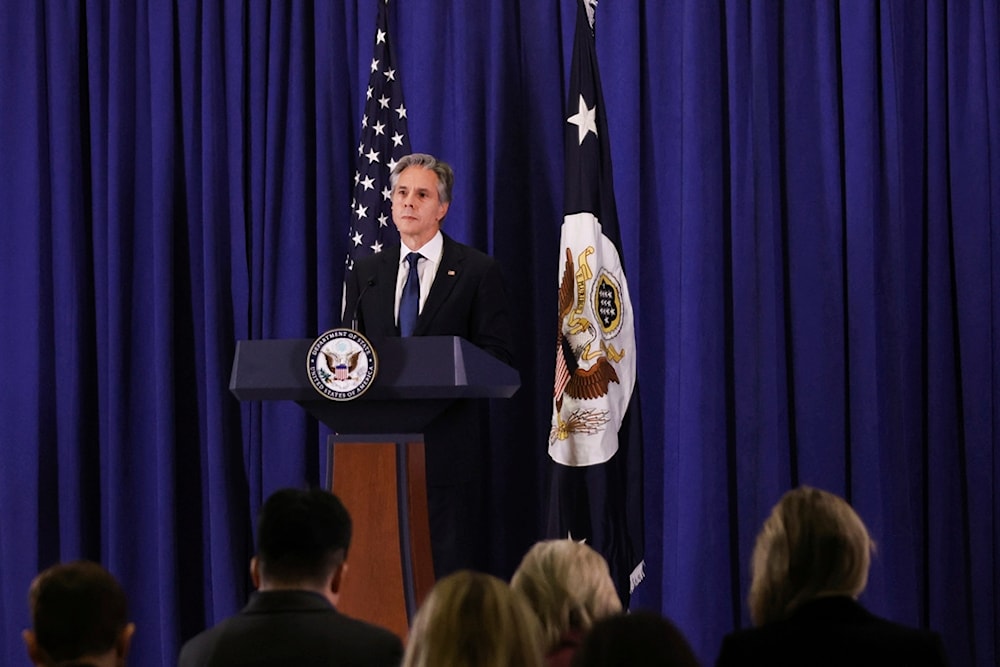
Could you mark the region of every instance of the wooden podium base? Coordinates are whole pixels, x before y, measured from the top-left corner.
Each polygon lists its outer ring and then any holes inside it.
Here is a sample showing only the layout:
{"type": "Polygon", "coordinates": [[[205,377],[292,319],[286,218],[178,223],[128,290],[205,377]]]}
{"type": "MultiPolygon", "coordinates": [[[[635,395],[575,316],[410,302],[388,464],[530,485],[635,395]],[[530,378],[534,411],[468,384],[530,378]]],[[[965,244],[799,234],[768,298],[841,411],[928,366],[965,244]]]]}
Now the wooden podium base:
{"type": "Polygon", "coordinates": [[[340,595],[338,609],[346,614],[387,628],[405,640],[414,614],[434,583],[429,531],[423,442],[420,435],[332,435],[330,439],[330,459],[332,490],[342,501],[352,517],[352,538],[347,557],[347,568],[340,595]]]}
{"type": "Polygon", "coordinates": [[[455,336],[391,336],[378,339],[379,376],[368,391],[353,401],[331,401],[315,392],[306,362],[316,341],[312,339],[237,340],[229,389],[241,401],[294,401],[338,435],[331,437],[329,486],[343,501],[353,518],[353,535],[339,605],[344,612],[384,626],[405,638],[413,614],[433,584],[422,436],[399,435],[421,433],[456,400],[511,397],[521,384],[518,372],[466,340],[455,336]]]}

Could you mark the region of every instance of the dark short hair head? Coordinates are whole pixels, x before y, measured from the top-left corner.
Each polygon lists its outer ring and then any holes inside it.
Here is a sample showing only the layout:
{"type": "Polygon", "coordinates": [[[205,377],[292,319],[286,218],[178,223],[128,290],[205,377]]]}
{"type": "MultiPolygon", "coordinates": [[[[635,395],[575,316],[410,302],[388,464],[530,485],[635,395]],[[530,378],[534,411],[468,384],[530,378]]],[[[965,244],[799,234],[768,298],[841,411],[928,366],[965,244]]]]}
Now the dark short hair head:
{"type": "Polygon", "coordinates": [[[39,647],[55,662],[63,662],[86,656],[106,653],[113,648],[128,623],[126,596],[118,581],[101,565],[88,561],[76,561],[49,567],[36,577],[29,590],[28,598],[35,638],[39,647]]]}
{"type": "Polygon", "coordinates": [[[390,188],[395,191],[399,176],[407,167],[418,166],[433,171],[437,177],[438,185],[438,195],[441,203],[451,203],[454,181],[454,171],[449,164],[428,154],[420,153],[412,153],[400,159],[390,173],[390,188]]]}
{"type": "Polygon", "coordinates": [[[351,536],[351,518],[346,508],[334,494],[321,490],[282,489],[267,498],[258,516],[258,541],[257,556],[262,576],[271,581],[288,584],[308,581],[317,582],[329,575],[345,559],[351,536]]]}

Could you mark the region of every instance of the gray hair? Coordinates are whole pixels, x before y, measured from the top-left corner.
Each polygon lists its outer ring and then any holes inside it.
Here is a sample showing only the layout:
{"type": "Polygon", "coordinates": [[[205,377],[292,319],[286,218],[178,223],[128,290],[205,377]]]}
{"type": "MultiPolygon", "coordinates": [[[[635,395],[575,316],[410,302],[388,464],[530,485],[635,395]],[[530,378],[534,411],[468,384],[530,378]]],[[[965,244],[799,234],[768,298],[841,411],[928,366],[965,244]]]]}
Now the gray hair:
{"type": "Polygon", "coordinates": [[[447,163],[438,159],[431,155],[422,153],[412,153],[400,159],[390,173],[390,188],[395,191],[399,176],[405,169],[411,166],[418,166],[433,171],[437,177],[439,199],[441,203],[451,203],[454,180],[454,172],[451,166],[447,163]]]}
{"type": "Polygon", "coordinates": [[[857,597],[866,587],[874,544],[861,519],[845,500],[831,493],[803,485],[786,493],[774,507],[759,532],[752,557],[752,581],[748,599],[751,618],[757,626],[784,618],[805,601],[824,595],[846,595],[857,597]]]}

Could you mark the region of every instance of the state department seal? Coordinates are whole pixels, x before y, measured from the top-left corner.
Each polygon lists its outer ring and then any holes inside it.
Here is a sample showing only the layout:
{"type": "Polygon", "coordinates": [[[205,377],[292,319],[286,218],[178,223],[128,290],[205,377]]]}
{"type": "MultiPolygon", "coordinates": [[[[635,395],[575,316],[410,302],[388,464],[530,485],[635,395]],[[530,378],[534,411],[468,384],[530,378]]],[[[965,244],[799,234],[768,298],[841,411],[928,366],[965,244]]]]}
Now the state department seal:
{"type": "Polygon", "coordinates": [[[352,329],[338,328],[327,331],[319,336],[310,347],[307,360],[307,372],[312,386],[325,398],[336,401],[347,401],[352,400],[363,394],[372,384],[377,374],[377,358],[371,344],[365,336],[352,329]]]}

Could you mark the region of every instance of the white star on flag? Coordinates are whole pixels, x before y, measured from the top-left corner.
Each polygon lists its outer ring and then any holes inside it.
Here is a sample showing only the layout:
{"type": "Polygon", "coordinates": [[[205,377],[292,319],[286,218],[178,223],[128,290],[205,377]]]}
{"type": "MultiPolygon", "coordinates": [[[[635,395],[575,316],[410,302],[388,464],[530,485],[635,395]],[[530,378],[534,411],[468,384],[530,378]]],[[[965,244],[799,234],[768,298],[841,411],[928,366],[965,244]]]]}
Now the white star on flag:
{"type": "Polygon", "coordinates": [[[578,126],[578,138],[579,144],[582,144],[588,132],[593,132],[595,136],[597,135],[596,116],[597,107],[588,108],[582,95],[580,95],[578,112],[567,119],[567,122],[578,126]]]}
{"type": "Polygon", "coordinates": [[[406,116],[398,111],[405,108],[401,83],[402,73],[396,63],[392,45],[392,34],[389,28],[389,11],[386,0],[380,0],[375,26],[370,73],[365,95],[351,205],[349,244],[350,249],[345,264],[346,271],[352,271],[356,260],[399,242],[398,233],[391,221],[391,190],[389,182],[389,172],[400,158],[410,153],[406,116]]]}

